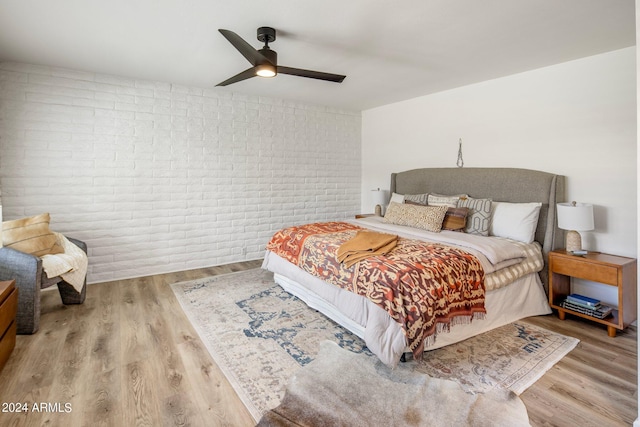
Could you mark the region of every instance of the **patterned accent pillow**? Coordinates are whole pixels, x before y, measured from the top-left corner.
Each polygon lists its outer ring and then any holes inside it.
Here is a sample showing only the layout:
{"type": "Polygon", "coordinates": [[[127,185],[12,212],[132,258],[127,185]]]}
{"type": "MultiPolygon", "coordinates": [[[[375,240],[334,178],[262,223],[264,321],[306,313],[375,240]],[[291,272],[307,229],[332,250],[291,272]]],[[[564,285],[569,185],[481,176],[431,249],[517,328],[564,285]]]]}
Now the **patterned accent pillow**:
{"type": "Polygon", "coordinates": [[[426,206],[428,203],[429,192],[424,194],[405,194],[404,197],[404,201],[405,203],[416,204],[426,206]]]}
{"type": "Polygon", "coordinates": [[[384,222],[398,225],[402,225],[422,229],[433,232],[440,232],[447,209],[445,206],[422,206],[410,204],[402,204],[391,202],[384,217],[384,222]]]}
{"type": "Polygon", "coordinates": [[[4,247],[8,247],[21,252],[31,254],[37,257],[48,254],[55,254],[64,252],[63,248],[57,244],[55,234],[49,229],[50,217],[49,213],[45,213],[31,217],[2,222],[2,242],[4,247]]]}
{"type": "Polygon", "coordinates": [[[466,194],[452,195],[451,196],[432,193],[428,195],[428,206],[445,206],[454,208],[457,207],[457,204],[460,199],[463,199],[468,197],[466,194]]]}
{"type": "Polygon", "coordinates": [[[459,200],[458,203],[458,207],[465,207],[469,208],[469,214],[467,218],[467,223],[465,229],[466,233],[485,236],[489,236],[489,229],[491,221],[491,216],[492,208],[491,210],[492,200],[490,199],[476,199],[469,197],[468,198],[459,200]]]}
{"type": "Polygon", "coordinates": [[[466,221],[468,214],[469,208],[464,207],[456,208],[448,208],[443,222],[442,229],[447,230],[463,232],[466,226],[466,221]]]}

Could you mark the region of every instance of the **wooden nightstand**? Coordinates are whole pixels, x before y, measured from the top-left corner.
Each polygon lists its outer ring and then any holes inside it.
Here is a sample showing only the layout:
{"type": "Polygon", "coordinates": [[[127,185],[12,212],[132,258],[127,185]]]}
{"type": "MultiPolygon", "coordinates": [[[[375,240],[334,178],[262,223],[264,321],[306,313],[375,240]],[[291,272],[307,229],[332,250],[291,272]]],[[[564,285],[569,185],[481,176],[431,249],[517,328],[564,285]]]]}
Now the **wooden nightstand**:
{"type": "Polygon", "coordinates": [[[4,281],[0,282],[0,371],[3,368],[15,346],[16,342],[16,327],[17,299],[18,291],[15,285],[15,281],[4,281]]]}
{"type": "Polygon", "coordinates": [[[566,313],[591,320],[606,325],[609,337],[615,337],[617,329],[622,330],[637,319],[637,296],[636,292],[637,280],[637,259],[599,253],[591,253],[581,256],[572,255],[564,250],[555,250],[549,253],[549,302],[552,308],[556,309],[561,320],[565,319],[566,313]],[[600,319],[561,307],[562,302],[571,292],[571,277],[578,278],[617,287],[618,306],[611,315],[604,319],[600,319]]]}

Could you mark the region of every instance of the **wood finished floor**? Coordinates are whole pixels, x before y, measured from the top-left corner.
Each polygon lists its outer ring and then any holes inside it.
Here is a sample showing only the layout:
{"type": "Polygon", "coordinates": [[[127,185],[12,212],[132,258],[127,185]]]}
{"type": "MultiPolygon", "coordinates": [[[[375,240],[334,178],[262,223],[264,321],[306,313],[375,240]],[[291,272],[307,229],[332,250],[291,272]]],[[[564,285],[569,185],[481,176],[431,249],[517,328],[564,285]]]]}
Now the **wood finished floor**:
{"type": "MultiPolygon", "coordinates": [[[[259,261],[89,285],[86,302],[78,306],[62,306],[57,292],[43,292],[40,331],[32,336],[18,336],[16,348],[0,376],[0,402],[6,410],[9,403],[28,403],[29,413],[0,413],[0,426],[253,426],[254,422],[190,325],[168,285],[172,283],[258,267],[259,261]],[[70,403],[70,412],[32,412],[33,403],[59,404],[61,411],[70,403]]],[[[532,323],[582,340],[575,349],[521,395],[533,426],[630,426],[637,416],[637,333],[635,328],[630,328],[609,339],[604,327],[572,318],[562,322],[552,315],[527,319],[532,323]]]]}

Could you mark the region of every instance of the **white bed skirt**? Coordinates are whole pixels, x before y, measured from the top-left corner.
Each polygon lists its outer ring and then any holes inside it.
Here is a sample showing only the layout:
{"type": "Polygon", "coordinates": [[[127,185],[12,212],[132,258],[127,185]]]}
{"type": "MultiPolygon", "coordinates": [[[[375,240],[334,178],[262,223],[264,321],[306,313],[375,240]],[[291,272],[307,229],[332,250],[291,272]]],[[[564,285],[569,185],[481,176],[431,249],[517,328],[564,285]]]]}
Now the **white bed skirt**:
{"type": "MultiPolygon", "coordinates": [[[[364,340],[368,348],[384,363],[390,366],[396,366],[401,356],[407,349],[406,339],[401,325],[396,322],[381,308],[364,297],[325,282],[294,265],[272,252],[267,251],[262,267],[274,273],[274,279],[283,289],[304,301],[308,306],[317,310],[364,340]]],[[[482,320],[475,320],[469,324],[461,324],[450,327],[450,332],[438,333],[434,344],[424,350],[427,351],[455,343],[523,318],[551,313],[541,281],[537,273],[533,273],[519,279],[510,285],[488,292],[485,300],[486,318],[482,320]]]]}

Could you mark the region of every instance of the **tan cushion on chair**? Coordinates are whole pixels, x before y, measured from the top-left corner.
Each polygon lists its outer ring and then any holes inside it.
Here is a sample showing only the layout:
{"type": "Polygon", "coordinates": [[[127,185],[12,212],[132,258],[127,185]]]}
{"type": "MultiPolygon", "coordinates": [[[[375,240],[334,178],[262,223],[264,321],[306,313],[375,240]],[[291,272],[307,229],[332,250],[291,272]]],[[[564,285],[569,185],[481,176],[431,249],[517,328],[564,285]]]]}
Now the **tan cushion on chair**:
{"type": "Polygon", "coordinates": [[[49,213],[45,213],[36,216],[9,221],[2,222],[2,238],[3,246],[12,248],[21,252],[28,253],[36,256],[40,256],[48,254],[55,254],[64,252],[61,246],[56,243],[56,237],[53,232],[49,229],[50,217],[49,213]]]}

